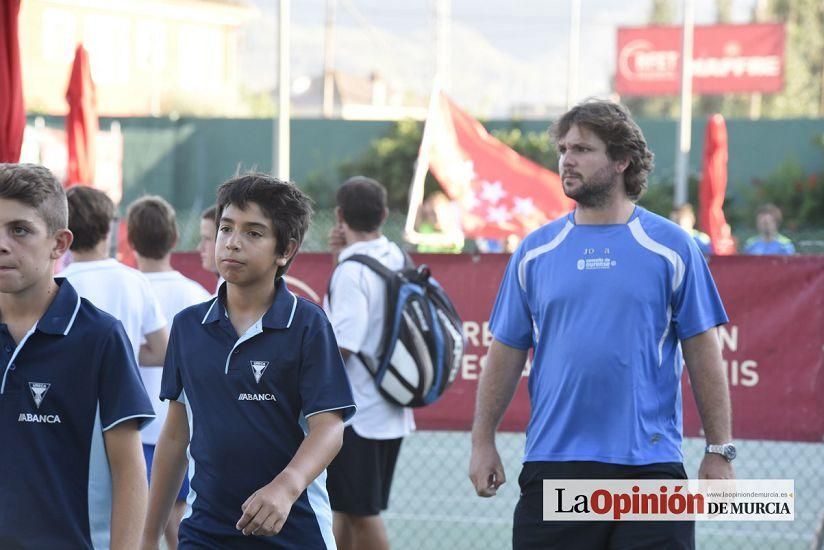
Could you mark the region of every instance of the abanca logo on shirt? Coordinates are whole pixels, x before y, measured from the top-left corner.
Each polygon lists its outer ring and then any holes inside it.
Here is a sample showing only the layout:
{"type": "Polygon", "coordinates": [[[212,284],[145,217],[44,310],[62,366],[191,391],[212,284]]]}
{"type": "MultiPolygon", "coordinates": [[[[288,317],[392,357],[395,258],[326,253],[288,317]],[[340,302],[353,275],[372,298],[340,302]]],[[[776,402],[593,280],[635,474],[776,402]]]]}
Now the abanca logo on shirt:
{"type": "MultiPolygon", "coordinates": [[[[52,424],[61,423],[60,415],[54,414],[42,414],[20,413],[18,417],[18,422],[35,423],[45,423],[52,424]]],[[[50,383],[34,382],[29,382],[31,394],[37,408],[39,409],[42,402],[51,385],[50,383]]]]}

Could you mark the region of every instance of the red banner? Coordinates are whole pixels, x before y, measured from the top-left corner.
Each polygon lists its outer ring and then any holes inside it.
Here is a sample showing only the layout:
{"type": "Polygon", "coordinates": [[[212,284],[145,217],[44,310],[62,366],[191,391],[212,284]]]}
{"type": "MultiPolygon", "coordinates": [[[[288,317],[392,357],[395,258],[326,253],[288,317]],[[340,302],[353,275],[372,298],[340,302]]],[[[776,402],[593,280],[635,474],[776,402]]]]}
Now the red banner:
{"type": "MultiPolygon", "coordinates": [[[[761,92],[768,93],[781,91],[783,87],[785,36],[784,26],[780,24],[752,24],[748,25],[724,25],[694,26],[693,92],[697,94],[715,94],[761,92]]],[[[636,28],[618,28],[617,40],[616,92],[623,95],[660,95],[677,94],[680,90],[682,28],[677,26],[657,26],[636,28]]]]}
{"type": "MultiPolygon", "coordinates": [[[[747,439],[821,442],[824,435],[824,326],[824,257],[802,256],[777,257],[728,256],[711,258],[711,268],[731,321],[720,330],[724,361],[732,394],[734,435],[736,439],[747,439]]],[[[463,319],[468,344],[461,371],[453,385],[438,403],[414,412],[419,429],[440,430],[470,430],[478,378],[484,364],[490,339],[487,322],[509,256],[501,254],[475,255],[419,254],[414,256],[416,262],[427,264],[450,295],[463,319]]],[[[331,272],[331,257],[327,254],[302,253],[298,256],[288,274],[305,285],[304,294],[324,295],[331,272]]],[[[530,409],[526,384],[522,382],[500,428],[507,431],[524,431],[530,409]]],[[[200,281],[207,288],[214,288],[215,277],[201,270],[197,253],[175,254],[174,263],[177,268],[200,281]]],[[[700,436],[700,424],[686,375],[684,383],[684,429],[687,436],[700,436]]]]}

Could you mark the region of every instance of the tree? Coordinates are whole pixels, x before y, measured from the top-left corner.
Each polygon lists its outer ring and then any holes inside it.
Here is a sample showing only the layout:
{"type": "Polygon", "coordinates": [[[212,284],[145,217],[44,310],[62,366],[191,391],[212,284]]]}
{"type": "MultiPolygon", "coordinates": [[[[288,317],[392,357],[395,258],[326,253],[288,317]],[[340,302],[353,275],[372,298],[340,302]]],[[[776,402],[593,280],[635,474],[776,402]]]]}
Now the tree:
{"type": "Polygon", "coordinates": [[[766,17],[775,21],[784,22],[786,27],[785,80],[784,90],[777,94],[772,94],[765,99],[763,112],[766,116],[779,117],[824,116],[824,3],[820,0],[768,0],[763,11],[766,17]]]}

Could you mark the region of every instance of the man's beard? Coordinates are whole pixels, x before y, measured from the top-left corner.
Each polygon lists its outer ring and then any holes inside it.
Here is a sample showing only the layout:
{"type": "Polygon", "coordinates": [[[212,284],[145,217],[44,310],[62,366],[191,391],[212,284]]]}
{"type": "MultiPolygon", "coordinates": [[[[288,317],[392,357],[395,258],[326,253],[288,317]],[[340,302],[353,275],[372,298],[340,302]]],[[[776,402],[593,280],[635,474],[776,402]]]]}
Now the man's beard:
{"type": "Polygon", "coordinates": [[[569,190],[563,185],[564,192],[567,196],[583,207],[588,208],[599,208],[604,206],[610,202],[612,193],[614,188],[618,182],[618,175],[614,170],[611,163],[598,171],[589,178],[585,180],[581,179],[581,184],[576,188],[569,190]]]}

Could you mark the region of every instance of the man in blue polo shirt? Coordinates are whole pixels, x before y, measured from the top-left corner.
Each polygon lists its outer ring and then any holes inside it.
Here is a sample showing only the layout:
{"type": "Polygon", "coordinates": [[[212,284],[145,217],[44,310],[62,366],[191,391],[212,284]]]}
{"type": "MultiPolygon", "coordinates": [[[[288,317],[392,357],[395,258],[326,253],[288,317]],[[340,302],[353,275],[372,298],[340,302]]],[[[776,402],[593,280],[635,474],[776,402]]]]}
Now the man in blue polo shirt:
{"type": "Polygon", "coordinates": [[[218,232],[216,254],[218,268],[225,281],[214,300],[183,310],[174,320],[162,381],[161,398],[171,400],[167,418],[155,451],[149,509],[144,538],[144,548],[156,548],[186,468],[186,452],[188,444],[190,485],[188,508],[179,530],[179,548],[278,548],[299,549],[334,548],[331,511],[325,487],[325,468],[342,446],[343,421],[355,413],[353,400],[331,324],[318,306],[291,293],[282,278],[303,240],[311,214],[309,199],[294,186],[261,174],[244,174],[225,183],[218,190],[218,232]]]}
{"type": "Polygon", "coordinates": [[[493,496],[506,477],[495,444],[495,431],[520,379],[529,347],[535,351],[528,384],[532,407],[513,529],[513,546],[517,549],[580,548],[694,548],[694,522],[542,522],[542,479],[686,479],[681,449],[682,429],[680,384],[683,352],[709,446],[698,475],[703,478],[733,478],[729,395],[715,327],[728,321],[704,258],[691,237],[675,224],[634,204],[645,188],[653,159],[641,132],[624,107],[610,102],[590,101],[575,106],[552,127],[560,155],[559,166],[564,192],[578,204],[574,211],[527,236],[510,259],[491,317],[490,329],[494,337],[480,382],[472,438],[471,479],[479,496],[493,496]]]}
{"type": "Polygon", "coordinates": [[[138,545],[145,514],[147,487],[138,426],[155,416],[139,376],[133,353],[121,323],[80,297],[66,279],[52,279],[54,263],[69,247],[73,237],[68,228],[67,196],[53,175],[43,166],[2,164],[0,170],[0,363],[0,441],[0,549],[114,548],[129,549],[138,545]]]}

